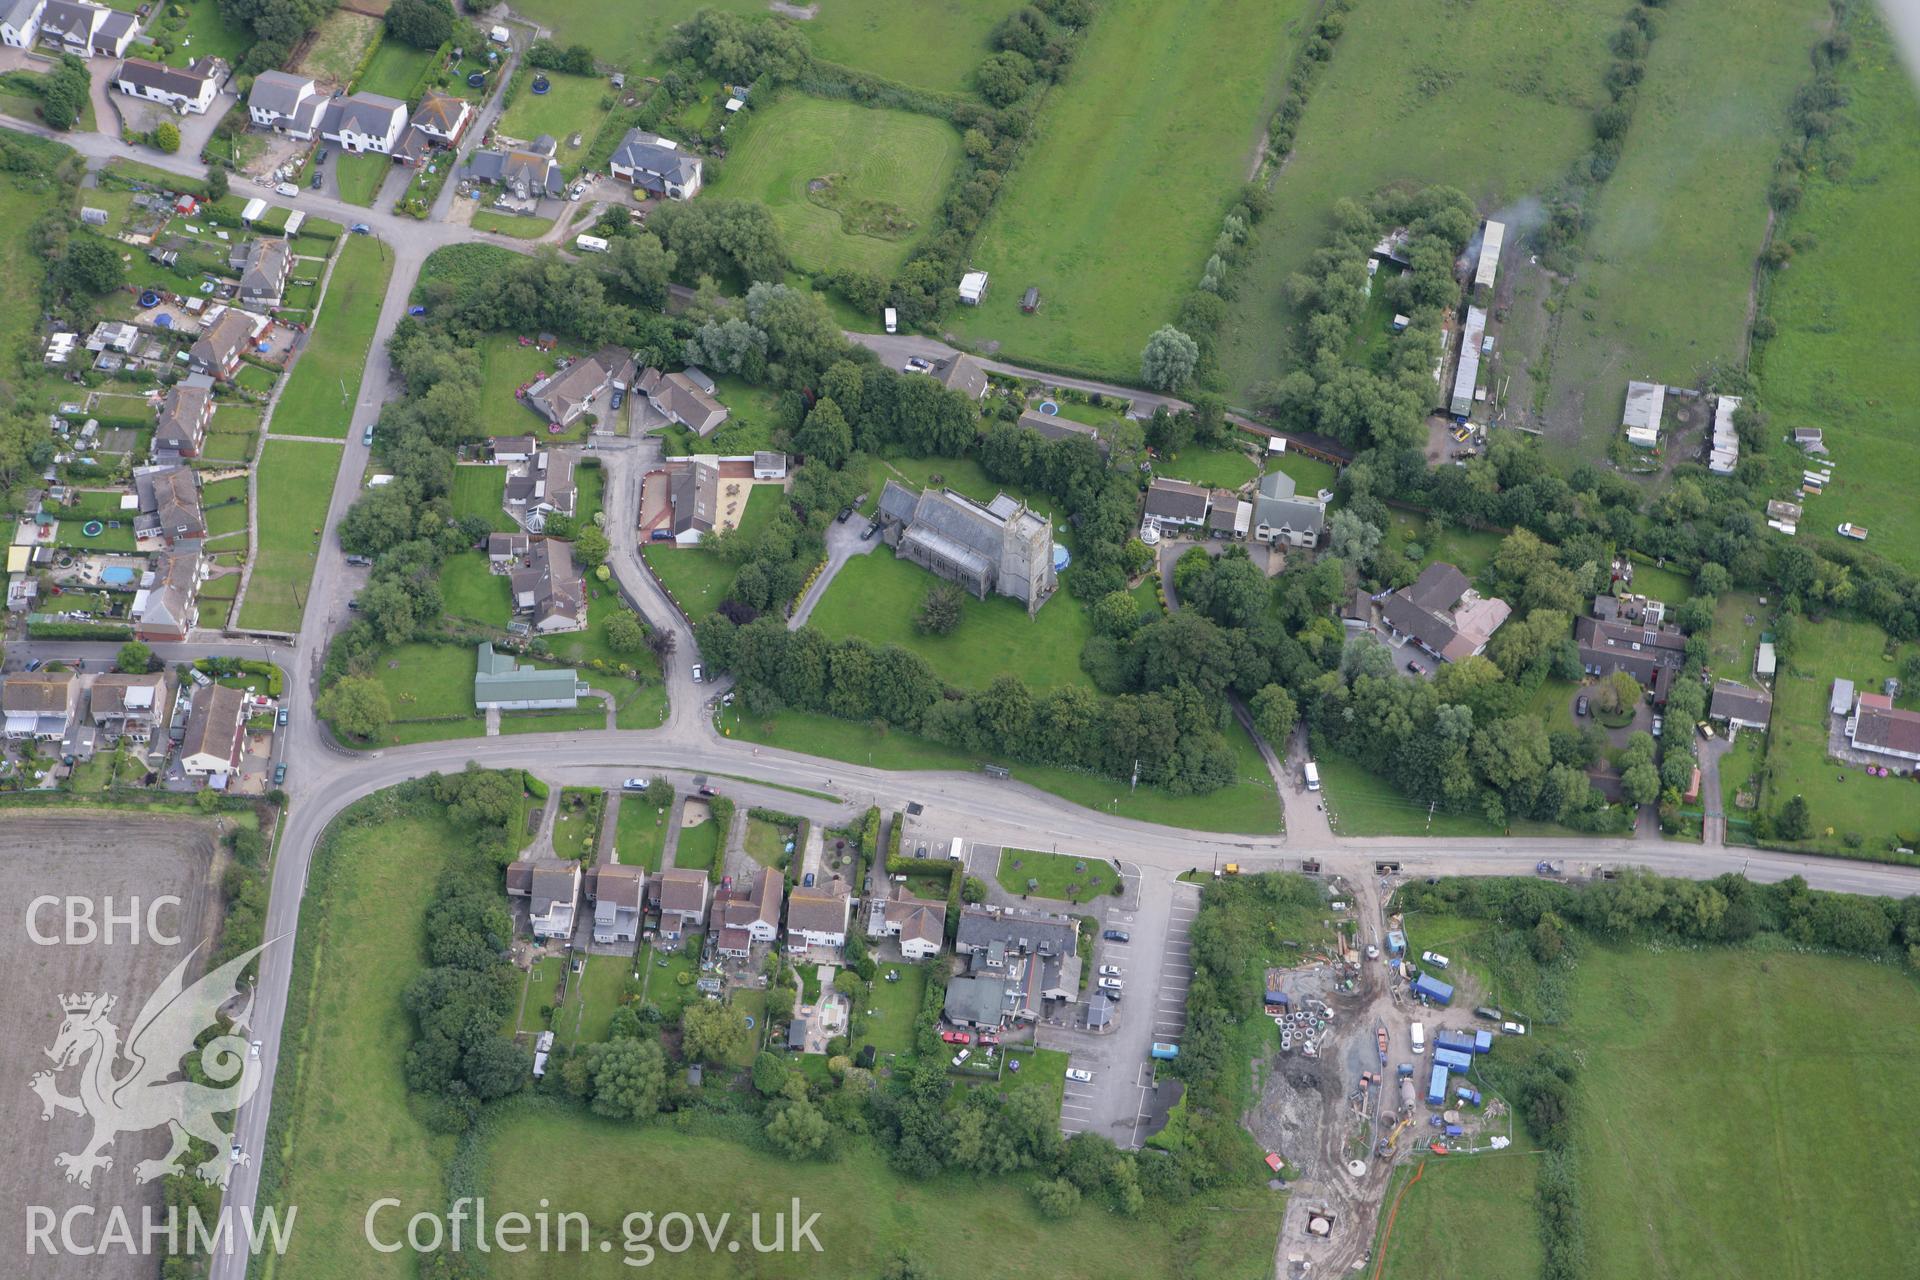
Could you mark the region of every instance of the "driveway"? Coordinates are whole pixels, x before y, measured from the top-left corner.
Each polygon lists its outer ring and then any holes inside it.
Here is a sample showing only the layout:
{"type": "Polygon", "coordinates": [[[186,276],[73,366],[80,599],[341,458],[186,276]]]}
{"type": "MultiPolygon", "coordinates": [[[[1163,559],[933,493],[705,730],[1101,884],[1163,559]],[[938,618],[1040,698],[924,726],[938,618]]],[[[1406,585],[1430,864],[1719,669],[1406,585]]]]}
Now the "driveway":
{"type": "Polygon", "coordinates": [[[860,536],[869,523],[857,514],[844,522],[833,522],[828,525],[825,539],[828,556],[825,567],[805,593],[789,620],[789,629],[797,630],[804,625],[842,566],[851,558],[870,553],[882,543],[877,533],[864,541],[860,536]]]}

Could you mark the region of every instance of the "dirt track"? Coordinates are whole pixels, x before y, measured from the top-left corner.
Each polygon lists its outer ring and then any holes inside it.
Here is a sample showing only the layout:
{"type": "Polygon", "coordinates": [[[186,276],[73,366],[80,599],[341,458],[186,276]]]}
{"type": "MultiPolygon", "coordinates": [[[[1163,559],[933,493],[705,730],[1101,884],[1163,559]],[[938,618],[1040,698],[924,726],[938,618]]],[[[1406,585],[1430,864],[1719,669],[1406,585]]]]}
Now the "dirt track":
{"type": "MultiPolygon", "coordinates": [[[[85,1189],[64,1180],[54,1155],[82,1149],[92,1128],[84,1118],[62,1112],[43,1122],[41,1099],[28,1087],[32,1074],[53,1067],[44,1050],[53,1043],[63,1020],[61,998],[69,993],[108,992],[118,998],[109,1018],[124,1034],[153,988],[217,922],[215,826],[208,820],[115,814],[0,812],[0,892],[13,914],[0,941],[0,958],[11,980],[0,987],[0,1027],[5,1029],[5,1086],[0,1088],[0,1124],[10,1136],[8,1167],[0,1186],[0,1273],[58,1280],[154,1276],[158,1260],[115,1251],[101,1257],[28,1255],[29,1206],[43,1206],[58,1218],[75,1206],[92,1206],[94,1218],[76,1217],[72,1233],[83,1242],[103,1236],[108,1211],[117,1205],[138,1232],[142,1206],[160,1204],[159,1183],[137,1184],[133,1171],[138,1161],[166,1154],[166,1133],[122,1134],[109,1151],[114,1163],[85,1189]],[[120,913],[135,896],[145,905],[163,894],[181,899],[178,909],[165,908],[155,921],[163,933],[180,935],[179,946],[129,941],[122,925],[110,945],[39,945],[30,937],[29,904],[42,895],[90,899],[98,916],[109,897],[120,913]]],[[[65,933],[63,908],[43,905],[30,923],[45,937],[65,933]]],[[[81,1070],[69,1067],[58,1074],[62,1094],[75,1095],[81,1070]]]]}

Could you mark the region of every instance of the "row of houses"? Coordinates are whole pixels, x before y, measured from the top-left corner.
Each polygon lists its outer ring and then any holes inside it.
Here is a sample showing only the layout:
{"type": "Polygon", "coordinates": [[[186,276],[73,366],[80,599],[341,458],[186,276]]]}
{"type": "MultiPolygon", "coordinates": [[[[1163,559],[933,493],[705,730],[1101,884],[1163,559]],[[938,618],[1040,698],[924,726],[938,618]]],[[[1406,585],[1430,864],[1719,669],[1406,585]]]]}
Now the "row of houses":
{"type": "Polygon", "coordinates": [[[405,164],[420,164],[431,151],[456,147],[475,118],[474,106],[463,98],[434,89],[427,90],[411,114],[404,101],[386,95],[363,92],[346,95],[324,93],[312,78],[273,69],[257,76],[248,95],[248,114],[253,125],[303,141],[319,137],[352,153],[383,154],[405,164]]]}
{"type": "Polygon", "coordinates": [[[121,57],[140,29],[140,15],[80,0],[13,0],[0,9],[0,42],[13,48],[31,48],[38,44],[83,57],[121,57]]]}
{"type": "Polygon", "coordinates": [[[1264,474],[1257,483],[1251,502],[1226,489],[1215,489],[1167,477],[1157,477],[1150,483],[1143,509],[1142,533],[1152,542],[1161,537],[1203,532],[1209,537],[1304,548],[1316,548],[1325,530],[1328,495],[1300,496],[1292,476],[1277,470],[1264,474]]]}
{"type": "Polygon", "coordinates": [[[165,672],[137,674],[108,673],[89,675],[68,671],[40,671],[9,674],[0,685],[0,702],[6,740],[58,743],[81,754],[90,754],[96,741],[150,744],[157,738],[173,738],[170,726],[179,722],[178,749],[181,771],[189,776],[208,777],[238,770],[244,753],[249,697],[244,691],[213,683],[187,688],[175,699],[165,672]]]}

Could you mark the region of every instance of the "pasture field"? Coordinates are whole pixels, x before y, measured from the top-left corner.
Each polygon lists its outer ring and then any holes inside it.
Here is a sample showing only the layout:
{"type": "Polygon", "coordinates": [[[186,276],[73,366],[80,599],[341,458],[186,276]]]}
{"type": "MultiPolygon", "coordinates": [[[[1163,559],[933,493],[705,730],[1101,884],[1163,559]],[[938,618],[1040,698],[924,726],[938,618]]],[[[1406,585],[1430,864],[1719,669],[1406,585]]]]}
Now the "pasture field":
{"type": "Polygon", "coordinates": [[[254,549],[254,563],[240,617],[241,627],[286,631],[299,629],[319,540],[341,458],[341,447],[329,443],[269,439],[262,451],[257,479],[259,507],[256,517],[257,545],[254,549]]]}
{"type": "MultiPolygon", "coordinates": [[[[611,1123],[580,1110],[530,1105],[505,1117],[494,1138],[484,1195],[502,1210],[533,1210],[542,1196],[587,1214],[593,1239],[621,1248],[621,1219],[638,1206],[659,1216],[674,1211],[730,1212],[741,1253],[698,1249],[672,1257],[674,1275],[688,1277],[741,1275],[741,1256],[751,1257],[754,1275],[771,1279],[817,1275],[825,1257],[838,1275],[876,1275],[900,1252],[979,1257],[991,1252],[996,1274],[1023,1280],[1126,1280],[1137,1277],[1206,1276],[1238,1280],[1270,1272],[1277,1210],[1270,1192],[1235,1189],[1208,1194],[1204,1208],[1197,1202],[1123,1220],[1089,1204],[1062,1221],[1044,1221],[1019,1185],[948,1176],[928,1182],[903,1181],[874,1149],[854,1139],[842,1160],[808,1165],[800,1183],[792,1161],[720,1136],[699,1119],[684,1127],[611,1123]],[[815,1229],[823,1252],[749,1253],[747,1217],[758,1211],[768,1232],[776,1209],[784,1214],[797,1190],[805,1215],[820,1212],[815,1229]],[[579,1159],[553,1162],[509,1158],[531,1149],[566,1150],[579,1159]]],[[[602,1274],[606,1255],[577,1252],[502,1256],[492,1268],[504,1280],[519,1277],[559,1278],[602,1274]]]]}
{"type": "Polygon", "coordinates": [[[1851,24],[1853,52],[1840,77],[1851,98],[1840,138],[1855,158],[1851,170],[1836,179],[1812,177],[1801,206],[1784,222],[1783,235],[1814,238],[1768,285],[1766,312],[1779,327],[1776,338],[1759,347],[1756,362],[1763,404],[1780,436],[1797,426],[1822,427],[1830,455],[1838,464],[1825,495],[1809,501],[1800,536],[1838,544],[1837,524],[1844,520],[1866,525],[1872,532],[1871,550],[1910,571],[1920,570],[1920,515],[1912,499],[1912,406],[1920,402],[1920,268],[1910,256],[1879,253],[1876,246],[1912,223],[1912,211],[1920,205],[1920,138],[1914,91],[1872,9],[1862,8],[1851,24]]]}
{"type": "Polygon", "coordinates": [[[574,171],[610,109],[602,104],[610,100],[613,91],[605,78],[529,69],[528,80],[500,119],[497,132],[510,137],[529,141],[544,133],[553,137],[558,145],[556,158],[566,170],[574,171]],[[550,90],[544,94],[533,93],[533,76],[546,76],[550,90]],[[576,148],[569,145],[571,135],[579,133],[583,142],[576,148]]]}
{"type": "Polygon", "coordinates": [[[1327,241],[1335,203],[1343,198],[1363,199],[1387,183],[1403,180],[1458,186],[1488,214],[1560,178],[1591,138],[1590,112],[1606,101],[1600,78],[1610,57],[1604,42],[1619,22],[1619,6],[1607,0],[1573,0],[1555,5],[1434,4],[1424,0],[1385,0],[1356,6],[1345,14],[1346,29],[1302,119],[1294,151],[1273,185],[1274,213],[1260,226],[1219,340],[1220,365],[1228,394],[1243,398],[1251,385],[1289,372],[1301,315],[1287,301],[1282,285],[1327,241]]]}
{"type": "MultiPolygon", "coordinates": [[[[1808,53],[1823,28],[1827,7],[1816,0],[1757,0],[1732,12],[1683,5],[1663,12],[1618,167],[1592,206],[1585,258],[1572,285],[1558,295],[1559,314],[1550,349],[1551,372],[1544,399],[1550,449],[1565,458],[1597,458],[1618,430],[1629,378],[1693,386],[1713,367],[1743,363],[1750,289],[1767,222],[1766,191],[1793,91],[1808,72],[1808,53]]],[[[1889,317],[1862,309],[1882,323],[1889,317]]]]}
{"type": "Polygon", "coordinates": [[[1419,1180],[1408,1186],[1400,1201],[1391,1236],[1376,1246],[1376,1256],[1384,1256],[1382,1280],[1422,1280],[1443,1275],[1452,1280],[1500,1280],[1541,1274],[1544,1253],[1533,1199],[1538,1157],[1520,1149],[1468,1158],[1431,1158],[1396,1169],[1384,1202],[1389,1208],[1419,1167],[1419,1180]]]}
{"type": "Polygon", "coordinates": [[[320,315],[311,339],[297,359],[268,426],[270,434],[346,438],[392,267],[392,251],[372,236],[354,236],[341,248],[323,297],[320,315]]]}
{"type": "MultiPolygon", "coordinates": [[[[991,51],[987,42],[992,26],[1019,6],[1012,0],[941,0],[931,5],[904,5],[895,0],[841,0],[818,6],[814,18],[798,24],[819,58],[856,67],[917,87],[941,91],[969,90],[973,67],[991,51]]],[[[530,0],[515,11],[554,30],[563,44],[578,39],[594,42],[598,56],[630,72],[664,69],[655,60],[671,29],[701,9],[712,8],[756,16],[769,12],[761,0],[530,0]]]]}
{"type": "Polygon", "coordinates": [[[1223,213],[1246,178],[1269,113],[1278,99],[1291,49],[1313,7],[1304,0],[1201,0],[1181,6],[1142,0],[1107,0],[1094,20],[1068,80],[1046,96],[1031,149],[1008,181],[975,246],[970,265],[991,274],[989,294],[977,308],[959,307],[946,323],[974,343],[997,342],[1002,359],[1038,359],[1129,381],[1139,376],[1139,356],[1149,334],[1174,317],[1181,296],[1197,282],[1223,213]],[[1029,285],[1040,288],[1044,306],[1032,316],[1019,312],[1020,297],[1029,285]]]}
{"type": "Polygon", "coordinates": [[[831,639],[858,634],[874,645],[895,644],[920,654],[947,684],[982,690],[998,676],[1013,671],[1035,689],[1093,684],[1079,666],[1079,654],[1092,629],[1087,609],[1061,589],[1031,619],[1020,602],[996,595],[982,601],[963,594],[961,622],[945,636],[921,634],[913,623],[928,590],[944,581],[905,559],[897,559],[883,546],[848,560],[838,572],[808,621],[831,639]]]}
{"type": "Polygon", "coordinates": [[[903,262],[914,238],[933,216],[961,151],[960,136],[950,123],[929,116],[864,106],[853,102],[792,95],[752,113],[713,188],[718,195],[753,200],[769,208],[795,264],[814,273],[849,266],[887,275],[903,262]]]}
{"type": "Polygon", "coordinates": [[[416,1261],[405,1253],[379,1254],[362,1244],[361,1223],[372,1200],[386,1195],[424,1202],[440,1194],[454,1139],[431,1133],[409,1109],[403,1072],[405,1047],[413,1037],[412,1023],[402,991],[422,967],[422,920],[443,868],[471,853],[471,842],[443,820],[408,815],[366,825],[335,825],[329,851],[316,858],[298,935],[308,1003],[304,1019],[288,1027],[287,1065],[274,1102],[276,1116],[286,1116],[280,1160],[282,1204],[299,1205],[299,1227],[273,1275],[368,1280],[414,1276],[416,1261]]]}

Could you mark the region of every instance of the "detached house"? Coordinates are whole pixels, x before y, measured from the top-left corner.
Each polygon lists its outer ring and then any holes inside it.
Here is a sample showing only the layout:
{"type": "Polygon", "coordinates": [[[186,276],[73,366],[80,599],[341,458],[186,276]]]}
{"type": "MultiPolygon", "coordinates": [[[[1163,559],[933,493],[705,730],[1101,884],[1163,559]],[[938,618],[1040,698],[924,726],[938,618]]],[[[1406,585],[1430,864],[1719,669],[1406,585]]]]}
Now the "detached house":
{"type": "Polygon", "coordinates": [[[989,386],[987,373],[979,361],[970,355],[957,354],[933,365],[931,374],[942,386],[950,390],[959,391],[976,400],[983,398],[989,386]]]}
{"type": "Polygon", "coordinates": [[[141,743],[149,741],[156,726],[164,724],[167,713],[167,681],[163,671],[149,674],[105,674],[95,678],[90,691],[90,717],[106,736],[141,743]]]}
{"type": "Polygon", "coordinates": [[[1852,714],[1845,722],[1844,729],[1850,745],[1856,750],[1910,762],[1920,761],[1920,713],[1893,708],[1891,697],[1884,694],[1859,694],[1852,714]]]}
{"type": "Polygon", "coordinates": [[[189,351],[189,365],[194,372],[207,374],[220,380],[231,380],[237,371],[247,350],[257,335],[271,324],[269,318],[229,306],[214,313],[189,351]]]}
{"type": "Polygon", "coordinates": [[[1273,471],[1261,477],[1254,506],[1253,535],[1257,541],[1306,548],[1316,547],[1325,529],[1326,504],[1319,499],[1297,496],[1295,481],[1283,471],[1273,471]]]}
{"type": "Polygon", "coordinates": [[[796,888],[788,896],[787,919],[787,950],[791,955],[802,956],[813,948],[837,949],[845,945],[851,900],[842,884],[808,888],[796,888]]]}
{"type": "Polygon", "coordinates": [[[528,899],[531,933],[538,940],[571,938],[581,883],[581,869],[577,862],[550,857],[536,859],[518,859],[508,864],[506,871],[506,890],[509,897],[528,899]]]}
{"type": "Polygon", "coordinates": [[[681,545],[694,545],[714,529],[715,514],[719,503],[719,469],[712,463],[695,459],[677,459],[667,463],[656,475],[665,480],[669,513],[666,527],[671,533],[675,542],[681,545]]]}
{"type": "Polygon", "coordinates": [[[683,151],[671,140],[636,128],[629,130],[611,156],[608,169],[611,176],[646,191],[654,196],[677,200],[691,199],[700,189],[702,177],[702,160],[683,151]]]}
{"type": "Polygon", "coordinates": [[[483,641],[478,646],[474,693],[476,709],[482,711],[498,708],[504,710],[570,709],[576,706],[583,686],[575,670],[543,668],[518,663],[512,654],[495,650],[491,642],[483,641]]]}
{"type": "Polygon", "coordinates": [[[8,674],[0,688],[0,709],[4,709],[6,738],[10,740],[58,741],[66,736],[78,711],[79,683],[73,672],[41,672],[8,674]]]}
{"type": "Polygon", "coordinates": [[[199,689],[194,695],[180,750],[180,764],[183,772],[196,776],[228,773],[238,768],[243,755],[245,728],[245,694],[239,690],[216,684],[199,689]]]}
{"type": "Polygon", "coordinates": [[[134,530],[138,538],[160,538],[168,547],[183,541],[197,542],[205,537],[206,529],[197,480],[194,472],[185,465],[136,467],[134,475],[138,512],[134,530]]]}
{"type": "Polygon", "coordinates": [[[938,954],[943,944],[946,913],[946,902],[921,899],[911,894],[904,884],[894,883],[886,897],[869,899],[868,936],[874,938],[897,937],[904,958],[909,961],[919,961],[938,954]]]}
{"type": "Polygon", "coordinates": [[[1465,574],[1454,565],[1438,561],[1426,567],[1415,582],[1388,595],[1380,606],[1382,619],[1396,643],[1412,642],[1421,650],[1444,662],[1458,662],[1483,652],[1490,638],[1512,613],[1509,605],[1497,598],[1482,598],[1473,590],[1465,574]]]}
{"type": "Polygon", "coordinates": [[[526,403],[549,422],[564,428],[569,426],[589,410],[602,395],[611,391],[624,392],[634,384],[636,365],[631,354],[616,346],[608,346],[541,380],[526,392],[526,403]]]}
{"type": "Polygon", "coordinates": [[[637,388],[654,410],[673,422],[686,427],[703,438],[728,419],[730,411],[684,373],[666,374],[656,368],[648,367],[640,377],[637,388]]]}
{"type": "Polygon", "coordinates": [[[542,539],[531,546],[527,554],[510,575],[512,600],[515,613],[525,617],[535,634],[550,634],[581,630],[588,624],[583,580],[574,566],[570,544],[553,539],[542,539]]]}
{"type": "Polygon", "coordinates": [[[1575,620],[1575,638],[1583,670],[1590,676],[1605,676],[1617,671],[1626,671],[1661,704],[1665,702],[1673,680],[1684,665],[1686,637],[1678,628],[1650,620],[1639,623],[1583,617],[1575,620]]]}
{"type": "Polygon", "coordinates": [[[1155,477],[1149,486],[1144,507],[1145,519],[1162,530],[1197,529],[1205,525],[1211,502],[1211,491],[1203,486],[1165,477],[1155,477]]]}
{"type": "Polygon", "coordinates": [[[534,517],[556,512],[570,517],[576,513],[577,487],[573,477],[574,457],[569,451],[538,451],[525,469],[509,475],[505,487],[504,503],[508,513],[524,523],[533,523],[534,517]]]}
{"type": "Polygon", "coordinates": [[[1746,728],[1764,731],[1770,723],[1771,695],[1764,690],[1757,690],[1734,681],[1720,680],[1715,683],[1708,712],[1708,720],[1724,722],[1730,729],[1746,728]]]}
{"type": "Polygon", "coordinates": [[[151,448],[155,455],[168,454],[184,459],[198,456],[215,409],[211,380],[204,375],[194,375],[168,389],[162,397],[157,408],[156,426],[151,448]]]}
{"type": "Polygon", "coordinates": [[[395,150],[396,158],[407,164],[418,164],[435,148],[454,148],[474,116],[473,108],[466,100],[437,90],[429,89],[424,94],[395,150]]]}
{"type": "Polygon", "coordinates": [[[239,277],[238,294],[242,301],[253,303],[277,304],[283,295],[292,266],[293,255],[290,243],[286,239],[261,237],[234,247],[229,256],[229,269],[239,277]]]}
{"type": "Polygon", "coordinates": [[[635,866],[605,865],[585,873],[584,884],[587,901],[593,908],[593,941],[600,944],[632,943],[638,941],[644,898],[644,869],[635,866]]]}
{"type": "Polygon", "coordinates": [[[328,102],[327,96],[318,91],[313,79],[277,70],[260,72],[248,93],[249,116],[255,126],[286,134],[300,140],[311,139],[318,129],[320,118],[328,102]]]}
{"type": "Polygon", "coordinates": [[[9,0],[0,6],[0,42],[9,47],[30,48],[38,38],[40,18],[47,0],[9,0]]]}
{"type": "Polygon", "coordinates": [[[754,944],[771,944],[778,937],[784,884],[781,875],[772,868],[762,867],[743,884],[721,890],[715,895],[712,924],[718,953],[743,960],[748,957],[754,944]]]}
{"type": "Polygon", "coordinates": [[[372,93],[357,93],[329,101],[321,116],[320,131],[323,138],[336,143],[350,153],[392,154],[407,123],[407,105],[398,99],[372,93]]]}
{"type": "Polygon", "coordinates": [[[123,57],[128,45],[139,30],[139,21],[135,14],[77,0],[47,0],[39,16],[38,39],[61,50],[85,57],[123,57]]]}
{"type": "Polygon", "coordinates": [[[557,143],[549,135],[541,135],[531,143],[509,151],[493,150],[476,150],[468,157],[467,174],[474,181],[499,187],[508,200],[523,205],[528,213],[542,198],[558,198],[565,193],[564,173],[556,159],[557,143]]]}
{"type": "Polygon", "coordinates": [[[197,624],[197,593],[205,575],[205,564],[197,551],[185,547],[154,553],[130,609],[135,638],[144,641],[185,641],[197,624]]]}
{"type": "Polygon", "coordinates": [[[185,68],[174,68],[140,58],[129,58],[122,62],[114,74],[113,85],[121,93],[163,105],[180,114],[204,114],[216,98],[218,91],[218,63],[213,59],[196,59],[185,68]]]}
{"type": "Polygon", "coordinates": [[[700,925],[706,917],[708,896],[708,874],[704,871],[682,868],[668,868],[650,878],[647,885],[648,895],[659,914],[659,929],[663,939],[670,942],[678,942],[687,931],[700,925]]]}

